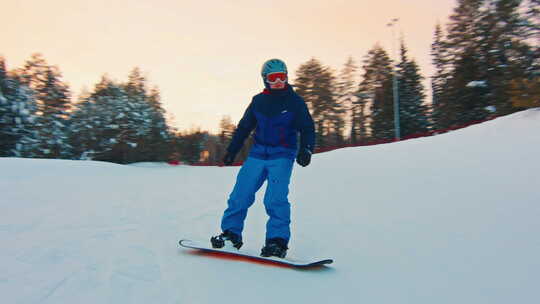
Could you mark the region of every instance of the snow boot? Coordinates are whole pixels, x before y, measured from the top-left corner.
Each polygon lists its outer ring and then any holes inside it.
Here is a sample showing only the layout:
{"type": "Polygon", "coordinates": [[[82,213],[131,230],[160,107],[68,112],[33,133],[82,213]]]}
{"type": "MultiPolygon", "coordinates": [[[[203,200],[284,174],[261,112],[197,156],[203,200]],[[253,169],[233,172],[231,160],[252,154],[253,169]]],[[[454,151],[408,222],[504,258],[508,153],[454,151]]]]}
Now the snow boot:
{"type": "Polygon", "coordinates": [[[213,236],[210,240],[213,248],[223,248],[225,245],[225,241],[230,241],[232,244],[236,249],[240,249],[243,244],[242,240],[240,236],[227,230],[217,236],[213,236]]]}
{"type": "Polygon", "coordinates": [[[281,258],[285,258],[288,247],[287,246],[287,242],[285,239],[279,238],[273,238],[266,240],[266,245],[262,248],[261,252],[261,256],[264,257],[268,257],[273,256],[281,258]]]}

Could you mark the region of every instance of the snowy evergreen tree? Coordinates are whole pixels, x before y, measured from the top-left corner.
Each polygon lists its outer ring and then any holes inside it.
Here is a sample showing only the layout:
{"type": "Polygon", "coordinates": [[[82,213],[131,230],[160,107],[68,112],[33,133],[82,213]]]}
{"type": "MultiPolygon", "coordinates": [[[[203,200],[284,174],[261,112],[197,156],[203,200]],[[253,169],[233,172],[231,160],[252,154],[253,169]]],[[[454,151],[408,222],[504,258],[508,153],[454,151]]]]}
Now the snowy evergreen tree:
{"type": "Polygon", "coordinates": [[[17,72],[19,77],[23,83],[30,87],[34,91],[38,107],[38,115],[36,118],[35,128],[38,133],[39,142],[36,153],[36,157],[57,158],[67,158],[71,149],[68,143],[67,136],[67,111],[71,104],[69,87],[61,81],[61,74],[58,68],[49,66],[41,54],[35,54],[26,63],[24,67],[17,72]]]}
{"type": "Polygon", "coordinates": [[[108,103],[97,104],[98,97],[101,92],[102,96],[99,99],[105,99],[108,94],[103,94],[109,86],[113,86],[113,82],[104,75],[100,82],[95,86],[94,92],[90,93],[86,96],[82,96],[79,101],[75,104],[75,109],[70,118],[70,124],[71,128],[69,134],[70,142],[73,147],[74,158],[79,159],[92,159],[102,153],[106,152],[109,147],[105,147],[101,142],[101,137],[106,124],[104,114],[107,110],[108,103]]]}
{"type": "Polygon", "coordinates": [[[148,112],[149,118],[145,121],[150,131],[145,135],[143,139],[139,141],[139,145],[137,149],[137,161],[165,161],[171,152],[170,147],[171,136],[165,118],[165,111],[162,107],[159,89],[155,86],[149,93],[147,87],[147,80],[142,74],[139,68],[135,67],[130,73],[128,77],[128,81],[124,87],[130,99],[145,108],[144,112],[148,112]]]}
{"type": "Polygon", "coordinates": [[[6,80],[7,78],[7,69],[5,59],[4,57],[0,56],[0,82],[2,82],[6,80]]]}
{"type": "Polygon", "coordinates": [[[0,156],[35,157],[36,155],[38,139],[34,126],[36,119],[37,106],[34,97],[34,92],[25,85],[20,82],[17,77],[13,77],[8,75],[4,58],[0,57],[0,156]]]}
{"type": "Polygon", "coordinates": [[[79,102],[71,118],[71,141],[78,158],[86,159],[90,158],[121,163],[127,163],[141,161],[165,161],[170,151],[170,137],[160,104],[159,91],[153,90],[151,95],[147,95],[145,81],[137,68],[130,75],[128,82],[124,84],[117,83],[104,76],[90,95],[79,102]]]}
{"type": "Polygon", "coordinates": [[[88,98],[77,105],[77,109],[73,114],[71,120],[71,140],[73,144],[76,155],[83,159],[88,158],[124,163],[127,157],[127,150],[137,146],[134,134],[145,131],[143,123],[139,132],[136,128],[129,119],[133,116],[140,116],[140,113],[135,114],[134,107],[129,101],[127,93],[121,86],[104,76],[99,84],[97,84],[95,90],[88,98]]]}
{"type": "Polygon", "coordinates": [[[62,76],[60,70],[56,67],[48,65],[48,64],[41,54],[33,54],[31,58],[25,63],[24,67],[16,71],[20,81],[35,91],[35,97],[39,106],[39,110],[43,116],[52,115],[62,118],[66,118],[66,112],[70,107],[70,96],[69,87],[60,80],[62,76]]]}
{"type": "Polygon", "coordinates": [[[68,87],[59,80],[60,74],[56,69],[49,67],[46,72],[46,77],[43,86],[39,88],[37,92],[42,102],[41,116],[39,118],[39,127],[38,131],[40,140],[39,149],[43,157],[54,158],[70,158],[71,147],[68,142],[67,131],[67,110],[70,105],[70,93],[68,87]]]}
{"type": "Polygon", "coordinates": [[[6,65],[4,57],[0,57],[0,156],[9,156],[11,151],[15,145],[16,137],[11,132],[13,121],[10,116],[12,109],[12,101],[7,99],[6,95],[5,97],[8,82],[6,65]]]}

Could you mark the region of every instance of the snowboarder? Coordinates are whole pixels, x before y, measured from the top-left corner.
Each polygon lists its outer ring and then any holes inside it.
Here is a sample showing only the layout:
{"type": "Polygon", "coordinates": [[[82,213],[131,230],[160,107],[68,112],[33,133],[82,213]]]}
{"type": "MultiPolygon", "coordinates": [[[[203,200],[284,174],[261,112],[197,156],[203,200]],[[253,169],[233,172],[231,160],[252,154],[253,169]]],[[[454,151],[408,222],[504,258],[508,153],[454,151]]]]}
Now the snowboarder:
{"type": "Polygon", "coordinates": [[[270,59],[263,64],[261,74],[265,87],[264,91],[253,98],[238,125],[223,160],[224,165],[232,165],[236,155],[253,129],[255,129],[254,142],[248,157],[239,171],[234,188],[228,199],[228,206],[224,212],[221,223],[222,234],[210,238],[213,248],[222,248],[227,240],[238,249],[242,246],[242,233],[248,209],[254,202],[256,193],[266,180],[267,186],[264,198],[265,209],[269,217],[266,226],[266,240],[260,256],[270,256],[285,257],[290,237],[290,204],[288,200],[289,184],[295,157],[297,163],[304,167],[310,164],[315,138],[313,120],[304,101],[289,85],[287,67],[281,59],[270,59]],[[297,140],[300,133],[300,143],[298,148],[297,140]]]}

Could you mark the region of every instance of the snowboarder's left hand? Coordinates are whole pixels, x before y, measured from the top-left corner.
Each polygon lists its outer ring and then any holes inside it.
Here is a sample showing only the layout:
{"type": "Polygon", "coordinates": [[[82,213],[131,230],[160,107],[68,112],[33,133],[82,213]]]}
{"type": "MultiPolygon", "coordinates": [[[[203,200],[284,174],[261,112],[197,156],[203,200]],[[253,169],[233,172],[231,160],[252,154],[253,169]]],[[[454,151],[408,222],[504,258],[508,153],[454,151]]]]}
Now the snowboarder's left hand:
{"type": "Polygon", "coordinates": [[[300,166],[305,167],[309,165],[311,160],[311,156],[312,152],[307,149],[301,149],[297,156],[296,161],[300,166]]]}

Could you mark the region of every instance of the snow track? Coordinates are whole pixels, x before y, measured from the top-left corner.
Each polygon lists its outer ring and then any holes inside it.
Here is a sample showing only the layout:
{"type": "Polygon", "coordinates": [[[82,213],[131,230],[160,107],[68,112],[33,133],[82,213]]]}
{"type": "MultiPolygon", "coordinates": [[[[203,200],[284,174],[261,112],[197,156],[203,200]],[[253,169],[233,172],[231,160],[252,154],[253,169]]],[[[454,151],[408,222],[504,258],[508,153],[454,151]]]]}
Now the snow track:
{"type": "MultiPolygon", "coordinates": [[[[245,262],[194,255],[178,248],[177,241],[182,238],[205,239],[219,231],[219,221],[239,168],[171,166],[160,164],[137,164],[125,166],[99,162],[0,158],[0,291],[2,303],[389,303],[531,303],[538,300],[537,286],[540,281],[540,223],[540,134],[540,110],[534,109],[438,136],[378,146],[344,149],[316,155],[308,168],[294,168],[291,195],[293,221],[290,253],[298,257],[315,255],[333,258],[335,263],[320,271],[298,271],[245,262]]],[[[263,186],[248,216],[244,238],[246,249],[256,251],[262,247],[266,217],[262,203],[263,186]]]]}

